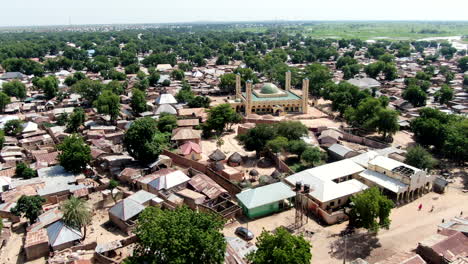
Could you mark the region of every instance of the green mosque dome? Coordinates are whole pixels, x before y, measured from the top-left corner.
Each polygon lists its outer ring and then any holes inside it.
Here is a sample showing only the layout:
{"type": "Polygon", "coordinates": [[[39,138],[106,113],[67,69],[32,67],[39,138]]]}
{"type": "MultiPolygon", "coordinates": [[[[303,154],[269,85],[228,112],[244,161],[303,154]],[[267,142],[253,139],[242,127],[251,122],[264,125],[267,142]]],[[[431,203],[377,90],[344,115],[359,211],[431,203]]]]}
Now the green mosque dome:
{"type": "Polygon", "coordinates": [[[265,83],[262,87],[260,92],[263,94],[274,94],[279,93],[279,88],[275,85],[271,83],[265,83]]]}

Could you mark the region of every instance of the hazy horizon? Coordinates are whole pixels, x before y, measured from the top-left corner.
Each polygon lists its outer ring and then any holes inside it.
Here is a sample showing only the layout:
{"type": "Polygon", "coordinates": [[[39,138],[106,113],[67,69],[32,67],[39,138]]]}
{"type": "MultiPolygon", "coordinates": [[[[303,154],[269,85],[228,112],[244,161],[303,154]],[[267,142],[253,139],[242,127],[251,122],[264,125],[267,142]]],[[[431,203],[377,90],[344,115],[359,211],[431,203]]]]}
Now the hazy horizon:
{"type": "Polygon", "coordinates": [[[241,0],[219,3],[222,1],[208,0],[191,1],[187,0],[173,0],[169,2],[158,3],[150,0],[136,0],[132,1],[120,0],[104,0],[98,1],[84,0],[74,3],[65,3],[64,1],[52,0],[35,1],[29,0],[19,0],[2,5],[2,14],[0,21],[0,27],[34,26],[116,24],[198,23],[280,21],[442,21],[467,21],[468,0],[445,0],[442,6],[440,1],[432,0],[415,0],[411,1],[401,0],[388,1],[364,0],[347,1],[343,0],[331,0],[324,2],[302,0],[274,1],[261,0],[255,1],[241,0]]]}

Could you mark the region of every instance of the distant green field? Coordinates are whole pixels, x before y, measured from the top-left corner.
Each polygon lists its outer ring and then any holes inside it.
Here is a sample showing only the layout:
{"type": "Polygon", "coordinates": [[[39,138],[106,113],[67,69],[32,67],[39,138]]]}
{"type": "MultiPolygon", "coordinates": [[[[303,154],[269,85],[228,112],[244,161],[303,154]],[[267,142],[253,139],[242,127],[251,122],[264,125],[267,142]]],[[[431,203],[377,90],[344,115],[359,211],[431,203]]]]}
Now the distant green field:
{"type": "MultiPolygon", "coordinates": [[[[318,38],[357,38],[365,40],[370,39],[383,38],[409,40],[433,37],[455,36],[462,35],[468,35],[468,22],[305,22],[301,25],[287,24],[274,26],[274,28],[283,30],[291,34],[295,34],[299,33],[318,38]]],[[[264,26],[255,26],[242,28],[238,30],[254,32],[264,32],[272,26],[266,25],[264,26]]]]}

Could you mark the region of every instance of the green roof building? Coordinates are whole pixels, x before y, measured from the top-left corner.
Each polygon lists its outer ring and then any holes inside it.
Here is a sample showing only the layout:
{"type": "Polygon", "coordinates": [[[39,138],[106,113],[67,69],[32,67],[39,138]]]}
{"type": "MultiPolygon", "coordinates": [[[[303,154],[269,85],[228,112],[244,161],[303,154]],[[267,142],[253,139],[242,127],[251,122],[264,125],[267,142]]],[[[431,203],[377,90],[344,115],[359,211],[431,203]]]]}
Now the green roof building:
{"type": "Polygon", "coordinates": [[[250,218],[256,218],[272,214],[280,211],[285,208],[290,207],[291,203],[292,205],[291,199],[296,195],[294,191],[292,191],[290,187],[282,182],[272,184],[252,189],[245,190],[238,194],[236,196],[239,202],[240,207],[242,208],[245,215],[250,218]]]}

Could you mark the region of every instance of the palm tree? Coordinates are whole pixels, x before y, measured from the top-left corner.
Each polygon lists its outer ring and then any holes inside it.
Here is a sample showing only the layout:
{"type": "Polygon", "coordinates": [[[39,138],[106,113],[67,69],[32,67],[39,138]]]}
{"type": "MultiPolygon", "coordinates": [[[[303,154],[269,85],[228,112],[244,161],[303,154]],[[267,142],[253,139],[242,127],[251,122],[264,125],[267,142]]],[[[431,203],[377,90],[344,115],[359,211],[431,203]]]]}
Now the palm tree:
{"type": "Polygon", "coordinates": [[[60,208],[63,214],[63,221],[69,226],[81,230],[83,227],[83,240],[85,239],[87,230],[86,227],[91,223],[92,217],[92,212],[86,201],[72,196],[69,200],[64,201],[60,208]]]}

